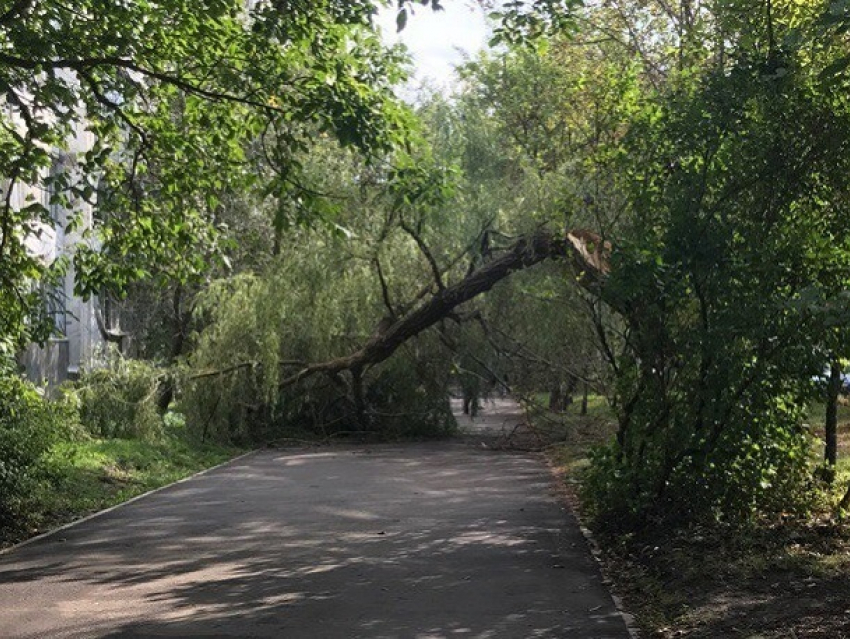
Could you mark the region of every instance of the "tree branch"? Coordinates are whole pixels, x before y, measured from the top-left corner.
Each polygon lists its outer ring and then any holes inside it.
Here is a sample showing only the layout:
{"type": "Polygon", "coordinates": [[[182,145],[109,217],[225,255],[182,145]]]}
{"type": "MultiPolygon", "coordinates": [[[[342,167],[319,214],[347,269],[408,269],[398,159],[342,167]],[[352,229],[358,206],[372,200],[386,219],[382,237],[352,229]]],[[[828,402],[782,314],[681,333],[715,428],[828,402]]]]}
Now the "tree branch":
{"type": "Polygon", "coordinates": [[[119,104],[109,99],[103,92],[98,81],[88,72],[84,70],[76,70],[79,76],[89,87],[97,102],[111,111],[134,132],[138,135],[143,146],[147,146],[147,137],[145,131],[139,127],[137,123],[132,120],[119,104]]]}
{"type": "Polygon", "coordinates": [[[403,343],[427,329],[451,313],[456,307],[489,290],[497,283],[514,272],[534,265],[550,257],[563,256],[573,245],[543,229],[531,235],[520,239],[505,254],[481,267],[459,282],[436,293],[432,298],[403,317],[392,323],[384,332],[377,334],[359,350],[350,355],[308,366],[297,373],[281,381],[280,386],[285,388],[317,373],[331,373],[354,368],[375,365],[389,358],[403,343]]]}
{"type": "Polygon", "coordinates": [[[400,223],[401,228],[415,241],[418,247],[427,260],[429,264],[437,286],[440,291],[446,288],[443,282],[441,272],[433,255],[430,251],[427,245],[418,233],[402,219],[400,223]]]}
{"type": "Polygon", "coordinates": [[[384,275],[379,256],[376,254],[373,261],[375,265],[381,288],[382,298],[391,318],[396,318],[396,312],[393,306],[390,298],[388,286],[384,275]]]}
{"type": "Polygon", "coordinates": [[[204,88],[185,79],[168,73],[145,67],[129,59],[111,56],[87,58],[66,58],[35,60],[15,56],[0,52],[0,63],[10,66],[26,69],[69,69],[79,73],[96,67],[110,67],[123,69],[136,72],[144,76],[176,87],[190,94],[213,100],[242,104],[267,112],[281,115],[287,113],[273,104],[261,102],[248,97],[222,91],[204,88]]]}

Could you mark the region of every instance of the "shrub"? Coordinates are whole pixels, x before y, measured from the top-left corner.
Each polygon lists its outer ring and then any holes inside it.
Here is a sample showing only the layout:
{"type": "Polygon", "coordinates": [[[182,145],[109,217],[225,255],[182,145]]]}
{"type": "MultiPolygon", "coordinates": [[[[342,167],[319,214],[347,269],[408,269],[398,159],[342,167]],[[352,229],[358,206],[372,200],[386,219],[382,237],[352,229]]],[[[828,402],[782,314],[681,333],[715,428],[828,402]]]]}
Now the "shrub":
{"type": "MultiPolygon", "coordinates": [[[[806,516],[819,498],[816,482],[812,481],[811,456],[812,436],[802,424],[805,394],[783,391],[777,380],[783,372],[776,366],[770,375],[749,381],[745,391],[729,398],[717,392],[711,406],[703,409],[712,419],[701,420],[692,397],[699,395],[691,388],[668,385],[665,389],[635,394],[626,422],[621,415],[620,439],[595,451],[584,487],[586,500],[599,528],[632,531],[653,520],[675,526],[696,523],[748,524],[764,518],[806,516]]],[[[687,370],[679,366],[679,383],[686,379],[687,370]]],[[[793,380],[783,385],[790,388],[793,380]]]]}
{"type": "Polygon", "coordinates": [[[44,398],[34,385],[14,375],[1,375],[0,380],[0,526],[5,527],[21,526],[29,521],[29,506],[39,490],[51,476],[50,468],[45,455],[54,443],[70,436],[76,420],[70,404],[62,402],[52,402],[44,398]]]}
{"type": "Polygon", "coordinates": [[[81,423],[89,433],[96,437],[115,438],[155,439],[162,433],[163,423],[158,411],[157,400],[163,371],[144,361],[113,357],[106,367],[85,373],[68,391],[78,402],[81,423]]]}
{"type": "Polygon", "coordinates": [[[424,345],[422,349],[404,349],[380,366],[367,388],[367,401],[372,411],[375,429],[387,438],[402,438],[425,439],[447,437],[455,432],[457,425],[449,404],[450,360],[432,344],[427,344],[434,336],[422,336],[414,343],[424,345]]]}

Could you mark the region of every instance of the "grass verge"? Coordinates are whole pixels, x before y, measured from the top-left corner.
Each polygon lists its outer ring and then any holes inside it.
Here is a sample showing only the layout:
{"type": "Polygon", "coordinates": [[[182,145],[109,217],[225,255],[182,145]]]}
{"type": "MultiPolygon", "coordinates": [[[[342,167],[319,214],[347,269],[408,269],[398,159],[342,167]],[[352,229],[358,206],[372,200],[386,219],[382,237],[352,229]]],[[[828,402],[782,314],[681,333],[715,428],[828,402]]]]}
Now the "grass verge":
{"type": "Polygon", "coordinates": [[[129,439],[84,439],[56,444],[50,452],[48,463],[51,470],[51,479],[30,496],[27,523],[0,530],[0,547],[6,547],[79,518],[120,503],[140,494],[163,486],[232,458],[245,451],[232,447],[191,442],[178,431],[170,431],[153,441],[129,439]]]}
{"type": "MultiPolygon", "coordinates": [[[[628,611],[634,615],[643,637],[669,639],[683,637],[698,639],[803,639],[850,638],[850,525],[824,517],[801,522],[767,522],[751,529],[693,528],[681,531],[648,529],[627,537],[597,535],[607,573],[628,611]]],[[[591,447],[608,439],[614,430],[613,418],[605,415],[604,406],[598,406],[592,416],[579,416],[570,411],[563,415],[545,415],[546,420],[559,420],[569,426],[566,441],[548,448],[548,459],[565,482],[567,497],[583,521],[580,487],[591,447]]],[[[850,479],[850,410],[840,412],[839,438],[841,462],[836,483],[836,500],[850,479]]],[[[817,424],[821,406],[811,409],[811,424],[817,424]]]]}

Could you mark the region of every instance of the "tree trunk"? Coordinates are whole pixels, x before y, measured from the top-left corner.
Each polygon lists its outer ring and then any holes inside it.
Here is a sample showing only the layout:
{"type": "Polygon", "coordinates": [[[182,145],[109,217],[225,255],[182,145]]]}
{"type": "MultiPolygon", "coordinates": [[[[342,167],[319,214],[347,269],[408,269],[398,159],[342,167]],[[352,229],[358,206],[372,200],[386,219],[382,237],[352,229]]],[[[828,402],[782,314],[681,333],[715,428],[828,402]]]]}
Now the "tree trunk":
{"type": "Polygon", "coordinates": [[[834,469],[837,462],[837,413],[838,399],[841,388],[841,375],[842,371],[840,363],[835,359],[830,366],[830,375],[827,390],[825,424],[825,453],[824,458],[827,466],[834,469]]]}
{"type": "Polygon", "coordinates": [[[588,403],[588,384],[586,380],[583,383],[583,389],[582,400],[581,404],[580,415],[584,416],[587,415],[588,403]]]}
{"type": "Polygon", "coordinates": [[[352,379],[351,390],[355,413],[355,419],[360,430],[365,431],[369,431],[369,423],[363,383],[363,369],[359,366],[355,366],[350,369],[352,379]]]}
{"type": "MultiPolygon", "coordinates": [[[[183,353],[185,346],[191,318],[191,311],[185,312],[183,308],[184,296],[184,289],[182,285],[176,285],[172,299],[173,321],[173,328],[168,363],[171,367],[183,353]]],[[[162,378],[158,392],[157,404],[160,415],[165,415],[174,397],[175,389],[175,380],[171,374],[162,378]]]]}
{"type": "Polygon", "coordinates": [[[560,381],[552,384],[550,394],[548,407],[549,411],[558,412],[562,411],[562,385],[560,381]]]}

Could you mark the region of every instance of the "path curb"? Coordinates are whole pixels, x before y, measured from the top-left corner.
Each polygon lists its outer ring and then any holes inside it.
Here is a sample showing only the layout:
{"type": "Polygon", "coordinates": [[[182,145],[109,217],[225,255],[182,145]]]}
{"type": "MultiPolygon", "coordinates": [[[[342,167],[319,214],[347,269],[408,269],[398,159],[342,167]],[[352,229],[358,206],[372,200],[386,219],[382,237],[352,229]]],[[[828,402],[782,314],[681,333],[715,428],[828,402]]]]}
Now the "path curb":
{"type": "Polygon", "coordinates": [[[53,529],[30,538],[4,549],[0,549],[0,557],[20,548],[53,536],[61,532],[109,513],[177,485],[201,476],[218,469],[235,463],[259,452],[259,448],[247,452],[178,480],[140,494],[120,503],[77,519],[53,529]]]}
{"type": "Polygon", "coordinates": [[[585,526],[567,498],[567,487],[565,481],[564,473],[558,470],[545,453],[543,457],[556,483],[556,488],[569,515],[573,517],[586,542],[588,548],[602,575],[603,582],[614,604],[615,608],[623,620],[627,631],[632,639],[641,639],[641,634],[633,615],[626,610],[621,597],[613,592],[611,588],[614,584],[613,580],[609,577],[607,569],[602,557],[601,547],[594,537],[591,531],[585,526]]]}
{"type": "Polygon", "coordinates": [[[587,543],[591,553],[598,565],[603,576],[603,583],[605,584],[617,610],[625,622],[626,628],[632,639],[640,639],[640,633],[635,621],[634,615],[626,611],[621,597],[615,594],[611,590],[612,580],[608,577],[606,568],[602,558],[602,553],[598,543],[593,536],[590,530],[580,523],[575,513],[572,513],[576,519],[579,527],[587,543]]]}

